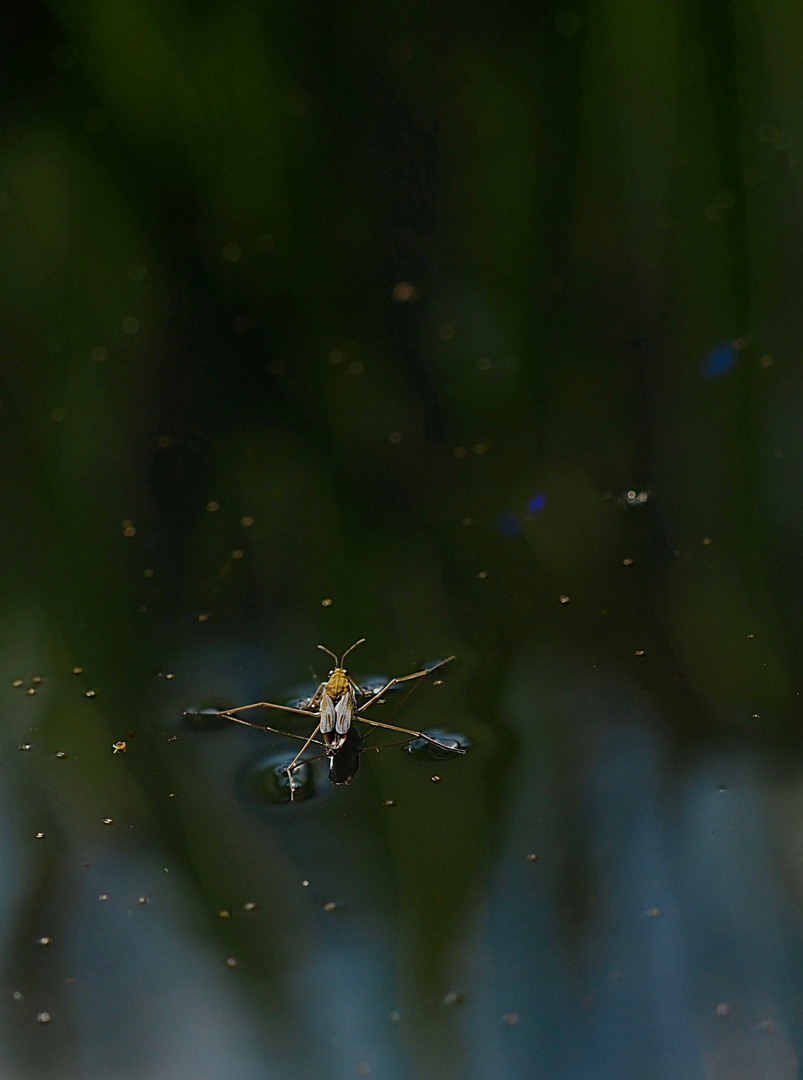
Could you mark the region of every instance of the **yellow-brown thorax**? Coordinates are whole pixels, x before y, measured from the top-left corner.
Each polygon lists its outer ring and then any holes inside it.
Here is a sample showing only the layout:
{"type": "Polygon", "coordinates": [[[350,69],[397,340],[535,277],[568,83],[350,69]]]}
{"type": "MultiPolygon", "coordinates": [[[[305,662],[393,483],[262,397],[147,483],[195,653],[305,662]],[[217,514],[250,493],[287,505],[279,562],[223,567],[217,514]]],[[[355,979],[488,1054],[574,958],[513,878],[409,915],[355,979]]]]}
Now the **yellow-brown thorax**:
{"type": "Polygon", "coordinates": [[[337,667],[331,673],[325,687],[326,692],[333,701],[337,701],[350,687],[349,679],[345,669],[341,667],[337,667]]]}

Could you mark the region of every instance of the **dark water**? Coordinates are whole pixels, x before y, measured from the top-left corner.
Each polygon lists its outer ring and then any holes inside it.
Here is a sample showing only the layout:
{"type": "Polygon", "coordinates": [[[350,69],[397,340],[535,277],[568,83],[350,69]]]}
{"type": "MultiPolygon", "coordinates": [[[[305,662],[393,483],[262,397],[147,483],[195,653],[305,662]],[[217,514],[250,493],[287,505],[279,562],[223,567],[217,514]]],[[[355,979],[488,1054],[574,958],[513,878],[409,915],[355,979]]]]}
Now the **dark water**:
{"type": "Polygon", "coordinates": [[[455,7],[80,4],[22,5],[3,18],[5,133],[0,151],[0,511],[0,776],[0,1075],[14,1079],[270,1078],[760,1080],[797,1077],[803,1021],[801,709],[797,657],[803,644],[800,467],[800,16],[744,4],[455,7]],[[313,727],[270,709],[243,714],[278,731],[259,731],[212,715],[225,707],[308,698],[336,655],[364,636],[347,665],[360,684],[375,686],[454,654],[406,700],[400,688],[372,716],[464,747],[454,755],[368,725],[351,784],[331,786],[324,757],[303,765],[292,805],[283,772],[313,727]]]}

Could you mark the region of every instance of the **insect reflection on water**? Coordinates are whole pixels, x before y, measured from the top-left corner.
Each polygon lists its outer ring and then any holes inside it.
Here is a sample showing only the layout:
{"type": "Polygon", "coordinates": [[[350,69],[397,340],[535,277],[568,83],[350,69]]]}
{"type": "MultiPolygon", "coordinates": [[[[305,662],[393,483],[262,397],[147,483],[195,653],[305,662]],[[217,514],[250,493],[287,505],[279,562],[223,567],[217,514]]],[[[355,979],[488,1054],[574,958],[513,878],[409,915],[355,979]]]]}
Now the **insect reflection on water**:
{"type": "Polygon", "coordinates": [[[366,639],[358,639],[340,658],[323,646],[317,647],[332,657],[335,663],[326,680],[321,682],[311,697],[295,706],[285,706],[269,702],[262,702],[220,711],[217,715],[248,726],[298,739],[304,743],[293,760],[281,769],[287,776],[290,802],[298,789],[294,774],[306,764],[301,757],[312,744],[320,745],[329,761],[329,777],[332,784],[348,784],[357,772],[365,738],[357,728],[358,723],[404,734],[438,748],[440,752],[462,754],[466,751],[456,739],[437,739],[422,731],[410,729],[363,716],[364,711],[382,700],[384,694],[400,684],[422,679],[454,660],[452,656],[407,675],[392,678],[378,689],[363,689],[355,682],[344,667],[344,662],[349,653],[366,639]],[[306,717],[317,722],[309,737],[298,736],[267,725],[256,724],[235,714],[257,708],[272,709],[306,717]]]}

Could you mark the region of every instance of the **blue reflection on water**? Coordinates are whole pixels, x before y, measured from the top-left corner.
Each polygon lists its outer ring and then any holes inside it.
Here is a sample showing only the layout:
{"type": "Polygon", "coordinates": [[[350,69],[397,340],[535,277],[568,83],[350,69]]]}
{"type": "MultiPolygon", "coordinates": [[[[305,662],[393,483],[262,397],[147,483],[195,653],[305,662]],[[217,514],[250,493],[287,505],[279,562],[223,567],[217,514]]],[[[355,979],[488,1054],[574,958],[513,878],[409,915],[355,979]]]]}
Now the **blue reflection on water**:
{"type": "MultiPolygon", "coordinates": [[[[466,831],[466,813],[483,822],[483,784],[466,783],[466,766],[492,757],[479,728],[473,732],[476,751],[443,774],[441,808],[452,823],[438,835],[423,803],[430,770],[399,749],[347,791],[322,784],[319,798],[279,808],[241,799],[236,778],[249,763],[292,754],[296,743],[281,735],[242,727],[187,729],[181,742],[169,744],[170,779],[153,805],[199,839],[193,862],[186,865],[134,805],[121,779],[121,760],[109,751],[95,763],[116,827],[65,812],[59,840],[41,798],[36,809],[0,823],[6,858],[0,924],[8,952],[17,947],[21,926],[54,934],[46,956],[29,936],[14,972],[16,1043],[39,1036],[34,1016],[44,1006],[53,1016],[52,1032],[80,1047],[80,1077],[262,1080],[268,1078],[348,1080],[366,1070],[391,1080],[507,1080],[534,1074],[570,1080],[723,1080],[737,1059],[743,1076],[784,1080],[796,1075],[803,940],[796,896],[795,814],[803,784],[799,776],[781,788],[750,755],[716,743],[681,764],[663,735],[660,708],[615,669],[539,645],[509,668],[498,709],[516,744],[516,757],[504,773],[505,827],[491,847],[479,839],[468,852],[473,916],[428,970],[420,966],[437,940],[427,932],[440,904],[437,886],[419,867],[445,865],[466,831]],[[77,860],[84,860],[70,896],[41,899],[77,860]],[[38,824],[47,825],[48,841],[33,839],[38,824]],[[419,838],[404,854],[411,829],[419,838]],[[780,865],[774,842],[787,848],[780,865]],[[217,916],[225,902],[231,919],[217,916]]],[[[16,806],[26,808],[25,786],[50,777],[51,756],[15,755],[0,770],[16,806]]],[[[25,1079],[52,1073],[5,1060],[0,1047],[0,1073],[25,1079]]],[[[182,689],[170,687],[177,699],[166,714],[180,717],[182,689]]],[[[151,750],[168,746],[160,729],[151,750]]]]}
{"type": "Polygon", "coordinates": [[[736,349],[731,341],[723,341],[712,350],[704,360],[702,371],[704,376],[710,378],[717,378],[728,372],[735,364],[737,353],[736,349]]]}
{"type": "MultiPolygon", "coordinates": [[[[787,897],[770,847],[765,801],[773,799],[771,786],[754,763],[718,747],[688,770],[675,771],[648,702],[637,698],[610,672],[587,679],[582,693],[594,702],[594,723],[573,733],[573,749],[585,743],[583,783],[567,792],[548,761],[548,729],[538,735],[537,715],[546,709],[570,711],[579,699],[578,689],[543,693],[535,704],[531,688],[545,686],[537,662],[522,667],[529,697],[515,684],[504,712],[520,739],[522,783],[510,812],[510,830],[498,861],[468,967],[465,1035],[482,1076],[524,1076],[535,1061],[548,1074],[572,1080],[651,1076],[684,1080],[702,1076],[725,1076],[735,1055],[748,1063],[743,1076],[796,1076],[789,1003],[799,999],[802,945],[799,916],[787,897]],[[566,915],[566,869],[577,890],[573,915],[566,915]],[[505,1028],[501,1018],[512,1009],[517,1015],[516,1029],[505,1028]],[[529,863],[525,851],[537,850],[541,859],[529,863]]],[[[560,658],[552,655],[541,662],[561,669],[560,658]]],[[[570,665],[560,672],[569,687],[570,665]]]]}
{"type": "Polygon", "coordinates": [[[541,510],[544,506],[546,502],[546,494],[542,492],[533,496],[529,501],[527,505],[527,509],[528,513],[535,513],[541,510]]]}

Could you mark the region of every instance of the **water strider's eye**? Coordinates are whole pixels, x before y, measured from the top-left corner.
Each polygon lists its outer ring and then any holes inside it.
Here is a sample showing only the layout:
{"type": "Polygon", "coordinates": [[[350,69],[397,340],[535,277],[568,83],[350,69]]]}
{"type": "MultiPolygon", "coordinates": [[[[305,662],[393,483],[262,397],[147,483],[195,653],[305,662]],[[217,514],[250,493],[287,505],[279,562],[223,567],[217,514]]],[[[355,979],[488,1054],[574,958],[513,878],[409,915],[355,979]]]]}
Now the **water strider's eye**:
{"type": "Polygon", "coordinates": [[[349,673],[348,671],[344,669],[343,672],[343,674],[347,677],[349,677],[349,673]]]}
{"type": "Polygon", "coordinates": [[[330,670],[329,673],[329,677],[330,677],[334,674],[334,670],[330,670]]]}

